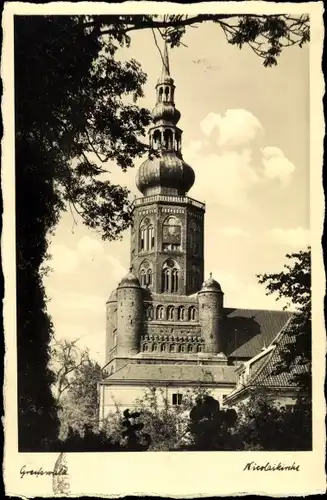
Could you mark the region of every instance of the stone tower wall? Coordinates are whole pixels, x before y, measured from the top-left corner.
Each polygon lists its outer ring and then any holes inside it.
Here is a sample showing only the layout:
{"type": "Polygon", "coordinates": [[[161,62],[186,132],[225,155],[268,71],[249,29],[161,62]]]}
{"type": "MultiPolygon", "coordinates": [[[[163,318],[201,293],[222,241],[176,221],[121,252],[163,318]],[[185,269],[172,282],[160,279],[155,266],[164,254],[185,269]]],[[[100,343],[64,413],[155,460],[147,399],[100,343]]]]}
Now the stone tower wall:
{"type": "Polygon", "coordinates": [[[140,280],[140,268],[144,262],[149,263],[151,267],[153,275],[153,282],[150,288],[152,292],[159,294],[163,292],[162,273],[162,269],[165,262],[169,259],[176,261],[180,270],[178,295],[186,295],[197,292],[200,288],[203,281],[204,266],[203,257],[204,208],[198,208],[186,202],[186,197],[172,197],[175,202],[165,204],[161,203],[141,204],[135,207],[134,214],[134,219],[131,238],[131,263],[135,274],[140,280]],[[171,216],[175,217],[180,223],[181,232],[179,241],[180,245],[180,250],[164,250],[164,243],[163,228],[165,221],[171,216]],[[154,226],[154,248],[147,251],[141,250],[140,237],[140,228],[145,219],[154,226]],[[192,224],[196,224],[198,228],[198,249],[196,253],[190,245],[190,232],[192,224]],[[195,269],[197,272],[197,278],[196,283],[190,278],[195,269]]]}
{"type": "Polygon", "coordinates": [[[115,339],[117,335],[117,301],[111,301],[107,302],[106,309],[106,345],[105,360],[106,364],[110,361],[109,355],[110,351],[115,347],[115,339]]]}
{"type": "Polygon", "coordinates": [[[143,300],[143,292],[141,288],[135,287],[126,287],[118,288],[117,293],[117,356],[127,356],[136,354],[139,350],[140,340],[142,332],[144,315],[143,300]]]}
{"type": "Polygon", "coordinates": [[[199,307],[199,322],[201,326],[201,334],[204,340],[205,346],[204,350],[208,353],[219,353],[224,351],[223,336],[223,293],[216,291],[206,291],[198,293],[199,307]]]}

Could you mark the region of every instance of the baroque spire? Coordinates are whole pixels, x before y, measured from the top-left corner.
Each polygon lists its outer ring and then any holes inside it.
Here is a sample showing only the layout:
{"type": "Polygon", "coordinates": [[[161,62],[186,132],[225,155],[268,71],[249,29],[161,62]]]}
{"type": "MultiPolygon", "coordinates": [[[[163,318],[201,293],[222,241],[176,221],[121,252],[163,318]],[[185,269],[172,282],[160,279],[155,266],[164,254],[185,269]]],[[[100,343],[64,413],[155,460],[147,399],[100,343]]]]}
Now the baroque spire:
{"type": "Polygon", "coordinates": [[[165,43],[162,59],[162,66],[161,75],[156,85],[156,104],[152,112],[153,125],[149,131],[149,139],[150,147],[158,153],[156,158],[150,158],[141,165],[136,178],[136,183],[138,188],[144,195],[155,194],[171,194],[184,196],[194,183],[195,177],[193,169],[185,163],[182,157],[182,130],[176,126],[181,116],[180,112],[176,109],[174,100],[175,88],[174,81],[170,74],[170,67],[167,43],[165,43]]]}

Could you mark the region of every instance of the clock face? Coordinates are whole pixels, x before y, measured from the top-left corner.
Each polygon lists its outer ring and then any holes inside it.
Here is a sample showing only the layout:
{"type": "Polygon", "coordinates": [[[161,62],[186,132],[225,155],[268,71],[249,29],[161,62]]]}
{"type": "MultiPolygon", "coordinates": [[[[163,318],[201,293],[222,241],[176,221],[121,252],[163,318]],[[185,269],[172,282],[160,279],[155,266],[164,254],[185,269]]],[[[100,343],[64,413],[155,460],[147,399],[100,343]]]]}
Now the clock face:
{"type": "Polygon", "coordinates": [[[170,235],[174,235],[177,234],[178,226],[169,225],[168,228],[168,232],[170,235]]]}

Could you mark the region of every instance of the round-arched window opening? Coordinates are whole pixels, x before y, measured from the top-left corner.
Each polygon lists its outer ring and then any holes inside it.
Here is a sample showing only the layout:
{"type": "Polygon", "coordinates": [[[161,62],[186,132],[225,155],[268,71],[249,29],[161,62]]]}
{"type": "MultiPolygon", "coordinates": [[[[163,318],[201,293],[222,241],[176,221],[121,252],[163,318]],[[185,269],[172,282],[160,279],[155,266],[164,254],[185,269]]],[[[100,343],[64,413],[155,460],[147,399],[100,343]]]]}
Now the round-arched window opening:
{"type": "Polygon", "coordinates": [[[174,293],[178,292],[179,288],[180,271],[178,263],[172,259],[168,259],[164,264],[162,270],[162,291],[168,293],[174,293]]]}

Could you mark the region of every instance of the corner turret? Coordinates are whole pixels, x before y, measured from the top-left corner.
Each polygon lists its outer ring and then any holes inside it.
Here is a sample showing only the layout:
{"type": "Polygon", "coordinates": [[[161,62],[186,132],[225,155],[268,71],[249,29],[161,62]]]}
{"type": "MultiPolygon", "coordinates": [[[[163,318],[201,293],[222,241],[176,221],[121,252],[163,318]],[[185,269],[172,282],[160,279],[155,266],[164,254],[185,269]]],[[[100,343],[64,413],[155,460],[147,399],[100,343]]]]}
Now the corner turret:
{"type": "Polygon", "coordinates": [[[223,293],[220,284],[212,278],[212,273],[210,273],[209,279],[204,282],[201,289],[198,293],[199,313],[199,320],[201,327],[201,334],[205,343],[204,352],[212,354],[217,354],[224,351],[223,334],[222,330],[223,316],[223,293]]]}
{"type": "Polygon", "coordinates": [[[143,324],[143,290],[138,279],[130,268],[129,272],[120,282],[117,289],[117,329],[118,333],[117,340],[117,357],[125,357],[137,354],[139,351],[140,341],[143,324]]]}

